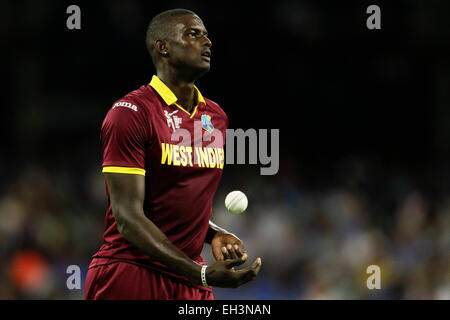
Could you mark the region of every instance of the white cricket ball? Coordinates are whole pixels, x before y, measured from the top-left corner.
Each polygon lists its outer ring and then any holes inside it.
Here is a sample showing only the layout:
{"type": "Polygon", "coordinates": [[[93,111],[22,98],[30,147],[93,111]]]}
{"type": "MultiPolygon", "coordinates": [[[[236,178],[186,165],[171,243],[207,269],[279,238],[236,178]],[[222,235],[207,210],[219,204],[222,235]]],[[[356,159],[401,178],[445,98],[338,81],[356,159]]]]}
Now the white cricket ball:
{"type": "Polygon", "coordinates": [[[243,192],[239,191],[232,191],[226,196],[225,201],[225,205],[228,210],[233,213],[239,214],[245,211],[248,205],[248,200],[246,196],[243,192]]]}

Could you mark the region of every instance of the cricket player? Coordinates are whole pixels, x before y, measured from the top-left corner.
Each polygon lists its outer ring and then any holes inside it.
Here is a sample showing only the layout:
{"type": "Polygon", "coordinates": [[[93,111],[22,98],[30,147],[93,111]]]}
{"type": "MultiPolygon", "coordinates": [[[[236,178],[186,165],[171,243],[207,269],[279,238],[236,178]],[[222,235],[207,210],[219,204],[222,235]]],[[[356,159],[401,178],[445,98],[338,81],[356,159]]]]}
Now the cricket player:
{"type": "Polygon", "coordinates": [[[152,19],[147,30],[146,43],[156,70],[149,84],[129,93],[114,103],[104,119],[101,130],[103,157],[102,171],[105,177],[108,205],[105,218],[104,243],[93,256],[86,278],[85,287],[85,299],[200,299],[214,299],[211,286],[235,288],[254,279],[261,268],[261,259],[257,258],[250,266],[239,270],[234,268],[243,264],[248,258],[242,241],[236,236],[215,225],[210,221],[214,196],[223,171],[225,134],[228,124],[228,118],[218,104],[204,97],[193,83],[210,70],[212,44],[202,20],[193,12],[185,9],[175,9],[160,13],[152,19]],[[216,262],[208,267],[200,256],[204,243],[210,243],[216,262]]]}

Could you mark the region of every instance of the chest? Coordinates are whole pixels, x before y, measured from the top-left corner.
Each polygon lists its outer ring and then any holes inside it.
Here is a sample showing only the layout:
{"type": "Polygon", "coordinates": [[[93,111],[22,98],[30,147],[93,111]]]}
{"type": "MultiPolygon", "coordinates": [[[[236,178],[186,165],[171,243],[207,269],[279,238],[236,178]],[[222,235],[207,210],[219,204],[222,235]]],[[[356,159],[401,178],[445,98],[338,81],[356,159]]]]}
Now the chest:
{"type": "Polygon", "coordinates": [[[150,149],[152,166],[162,167],[165,170],[184,172],[202,172],[215,174],[209,170],[222,170],[224,165],[224,149],[226,130],[226,119],[221,115],[212,111],[206,110],[194,109],[191,114],[175,106],[163,106],[158,111],[152,113],[151,123],[153,131],[149,147],[150,149]]]}

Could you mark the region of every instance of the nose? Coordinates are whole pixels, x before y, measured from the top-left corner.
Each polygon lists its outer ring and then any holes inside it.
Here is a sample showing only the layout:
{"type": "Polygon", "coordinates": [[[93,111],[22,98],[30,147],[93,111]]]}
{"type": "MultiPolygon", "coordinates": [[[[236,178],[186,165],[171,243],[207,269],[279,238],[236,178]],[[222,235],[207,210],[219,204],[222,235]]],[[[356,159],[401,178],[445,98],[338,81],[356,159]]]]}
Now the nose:
{"type": "Polygon", "coordinates": [[[204,46],[209,47],[207,48],[211,48],[212,44],[211,40],[206,36],[204,36],[204,46]]]}

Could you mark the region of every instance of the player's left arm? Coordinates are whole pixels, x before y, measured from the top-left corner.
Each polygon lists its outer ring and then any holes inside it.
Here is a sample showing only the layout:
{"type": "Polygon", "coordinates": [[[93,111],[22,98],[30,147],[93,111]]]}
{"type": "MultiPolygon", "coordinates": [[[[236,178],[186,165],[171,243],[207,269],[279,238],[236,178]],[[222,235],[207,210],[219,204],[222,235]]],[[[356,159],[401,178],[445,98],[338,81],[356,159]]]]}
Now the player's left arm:
{"type": "Polygon", "coordinates": [[[235,259],[240,258],[245,261],[249,258],[248,257],[243,242],[235,235],[218,226],[211,221],[209,223],[209,228],[205,242],[211,244],[212,251],[214,256],[217,261],[221,261],[229,259],[235,259]]]}

